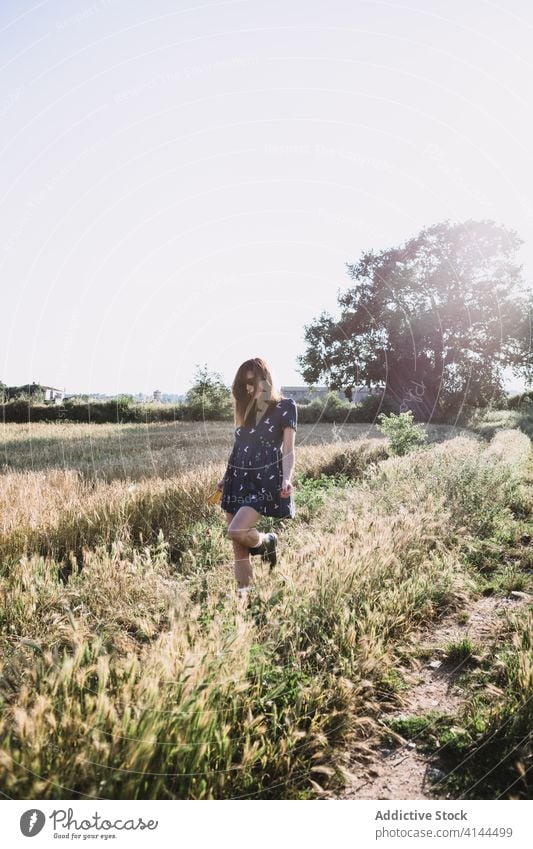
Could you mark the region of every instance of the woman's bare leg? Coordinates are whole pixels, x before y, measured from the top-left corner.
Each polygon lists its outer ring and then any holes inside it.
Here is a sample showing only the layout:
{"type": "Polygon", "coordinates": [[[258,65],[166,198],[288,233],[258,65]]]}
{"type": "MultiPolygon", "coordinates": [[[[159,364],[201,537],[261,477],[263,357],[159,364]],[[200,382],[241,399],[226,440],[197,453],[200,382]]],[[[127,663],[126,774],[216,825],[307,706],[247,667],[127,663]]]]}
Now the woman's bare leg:
{"type": "Polygon", "coordinates": [[[226,519],[228,523],[228,536],[232,539],[235,557],[235,577],[239,588],[249,587],[252,577],[252,567],[250,559],[249,548],[259,545],[265,535],[252,526],[260,519],[261,514],[253,508],[248,506],[243,506],[233,515],[226,512],[226,519]]]}

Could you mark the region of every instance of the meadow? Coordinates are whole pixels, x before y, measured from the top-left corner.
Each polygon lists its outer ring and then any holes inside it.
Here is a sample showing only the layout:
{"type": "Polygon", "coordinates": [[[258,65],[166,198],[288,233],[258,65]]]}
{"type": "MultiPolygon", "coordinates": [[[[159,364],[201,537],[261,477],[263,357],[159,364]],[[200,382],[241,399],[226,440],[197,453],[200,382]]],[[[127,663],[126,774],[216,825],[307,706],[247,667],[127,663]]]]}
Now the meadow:
{"type": "MultiPolygon", "coordinates": [[[[117,479],[135,481],[153,477],[173,475],[184,469],[211,461],[216,462],[228,456],[233,442],[233,427],[230,423],[213,421],[195,422],[177,422],[150,424],[105,424],[45,423],[4,424],[1,431],[0,448],[0,468],[3,472],[32,470],[73,469],[87,479],[110,481],[117,479]]],[[[382,435],[374,424],[341,424],[319,423],[313,424],[299,424],[298,443],[300,447],[351,441],[364,438],[383,439],[382,435]]],[[[446,425],[429,425],[427,429],[429,441],[437,441],[469,431],[465,429],[446,425]]]]}
{"type": "MultiPolygon", "coordinates": [[[[485,434],[438,425],[428,428],[429,445],[395,457],[388,442],[372,425],[300,425],[296,438],[295,521],[261,519],[260,530],[276,529],[280,537],[280,563],[272,573],[257,564],[255,587],[245,609],[234,595],[231,548],[221,510],[205,502],[224,470],[233,437],[231,425],[216,422],[137,425],[32,424],[3,426],[0,504],[0,641],[0,791],[9,798],[213,798],[304,798],[338,793],[353,770],[366,764],[373,746],[392,730],[386,723],[387,709],[401,700],[403,668],[415,650],[417,630],[464,611],[479,596],[531,592],[533,508],[533,460],[529,436],[507,422],[485,434]]],[[[473,798],[531,798],[533,671],[530,604],[518,606],[484,650],[486,661],[497,646],[499,669],[464,681],[476,710],[462,713],[433,740],[436,756],[443,744],[457,756],[452,782],[440,790],[468,798],[472,766],[481,764],[488,780],[477,782],[473,798]],[[486,746],[488,735],[501,726],[497,747],[486,746]]]]}

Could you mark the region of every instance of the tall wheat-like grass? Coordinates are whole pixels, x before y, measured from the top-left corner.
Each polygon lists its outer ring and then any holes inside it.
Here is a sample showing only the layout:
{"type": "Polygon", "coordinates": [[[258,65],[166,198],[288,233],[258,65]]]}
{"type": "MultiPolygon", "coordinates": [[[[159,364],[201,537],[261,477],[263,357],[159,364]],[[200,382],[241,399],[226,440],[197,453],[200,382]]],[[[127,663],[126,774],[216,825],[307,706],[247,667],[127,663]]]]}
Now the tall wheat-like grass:
{"type": "MultiPolygon", "coordinates": [[[[385,446],[351,444],[309,447],[299,453],[299,475],[352,474],[359,485],[328,493],[311,527],[296,520],[282,537],[279,568],[271,574],[258,568],[256,588],[248,608],[241,610],[232,594],[231,545],[223,535],[211,537],[217,556],[189,574],[180,573],[169,557],[173,545],[179,546],[190,522],[198,519],[205,496],[223,468],[219,463],[192,470],[170,481],[144,480],[139,490],[131,494],[123,484],[99,484],[90,491],[68,476],[53,505],[33,510],[24,501],[22,486],[3,538],[4,550],[16,559],[3,561],[0,690],[0,789],[14,798],[204,798],[305,796],[342,772],[342,749],[350,739],[363,762],[377,726],[383,682],[410,641],[416,627],[458,604],[466,591],[460,555],[464,540],[487,526],[486,511],[506,511],[516,496],[529,446],[513,431],[488,447],[463,437],[400,458],[382,459],[385,446]],[[72,541],[85,547],[83,567],[76,563],[66,585],[58,581],[53,553],[72,541]],[[45,556],[35,553],[44,540],[52,544],[45,556]]],[[[221,514],[211,529],[225,526],[221,514]]]]}
{"type": "MultiPolygon", "coordinates": [[[[81,560],[84,549],[101,544],[111,545],[118,539],[154,543],[161,531],[175,556],[182,551],[187,531],[194,522],[207,515],[206,497],[224,472],[225,464],[204,464],[169,478],[149,477],[136,483],[117,481],[112,482],[88,481],[75,471],[11,472],[0,477],[0,512],[2,523],[0,533],[0,555],[7,565],[22,554],[39,553],[60,560],[73,555],[81,560]]],[[[323,469],[344,471],[354,477],[360,476],[368,465],[387,455],[385,441],[360,440],[355,442],[305,447],[298,452],[298,475],[317,476],[323,469]]]]}
{"type": "MultiPolygon", "coordinates": [[[[137,424],[28,423],[24,424],[3,424],[0,430],[0,469],[1,473],[50,470],[63,471],[72,470],[88,481],[140,481],[149,478],[174,477],[186,469],[210,462],[216,463],[227,458],[233,439],[233,425],[228,422],[176,422],[137,424]]],[[[320,422],[299,425],[296,441],[298,448],[361,440],[383,441],[383,437],[374,424],[340,424],[320,422]]],[[[429,442],[439,441],[458,434],[458,428],[444,425],[426,425],[429,442]]]]}
{"type": "MultiPolygon", "coordinates": [[[[53,470],[78,472],[84,479],[110,482],[116,480],[137,481],[152,477],[173,477],[188,468],[211,462],[221,461],[228,456],[234,435],[232,423],[224,422],[178,422],[142,424],[96,424],[50,423],[4,424],[0,431],[0,472],[53,470]]],[[[341,426],[323,423],[299,425],[296,443],[302,447],[371,438],[382,437],[372,424],[348,424],[341,426]]],[[[444,438],[451,428],[430,426],[433,439],[444,438]]]]}

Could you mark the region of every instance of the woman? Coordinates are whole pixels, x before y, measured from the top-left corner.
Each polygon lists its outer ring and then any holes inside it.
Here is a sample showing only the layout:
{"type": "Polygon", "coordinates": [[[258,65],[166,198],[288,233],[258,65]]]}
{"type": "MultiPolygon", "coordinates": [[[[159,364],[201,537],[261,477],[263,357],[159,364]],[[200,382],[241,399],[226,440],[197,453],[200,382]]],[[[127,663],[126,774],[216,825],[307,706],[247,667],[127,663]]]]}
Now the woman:
{"type": "Polygon", "coordinates": [[[240,594],[246,594],[252,578],[251,554],[258,554],[273,567],[276,562],[277,535],[261,533],[254,527],[261,515],[293,519],[295,514],[292,479],[295,462],[294,442],[297,425],[297,411],[295,401],[285,398],[275,390],[269,367],[263,359],[254,358],[245,361],[238,369],[231,389],[235,400],[235,441],[224,476],[217,486],[222,492],[221,506],[225,513],[229,535],[233,543],[235,558],[235,574],[240,594]]]}

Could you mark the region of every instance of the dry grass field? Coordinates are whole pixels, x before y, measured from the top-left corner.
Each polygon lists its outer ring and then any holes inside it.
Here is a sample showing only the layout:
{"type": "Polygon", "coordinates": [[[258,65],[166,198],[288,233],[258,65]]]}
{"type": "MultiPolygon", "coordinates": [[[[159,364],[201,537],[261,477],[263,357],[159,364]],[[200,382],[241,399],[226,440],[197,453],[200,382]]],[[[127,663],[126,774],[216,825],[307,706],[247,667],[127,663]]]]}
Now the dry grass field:
{"type": "MultiPolygon", "coordinates": [[[[233,442],[233,425],[226,422],[175,422],[155,424],[76,424],[72,423],[4,424],[0,431],[0,468],[4,471],[35,471],[57,469],[71,469],[81,473],[84,477],[107,481],[117,480],[140,480],[145,478],[174,475],[184,469],[211,461],[215,462],[227,458],[233,442]]],[[[383,439],[375,425],[369,424],[299,424],[297,442],[300,447],[365,439],[383,439]]],[[[467,431],[445,425],[428,425],[428,441],[438,441],[467,431]]]]}
{"type": "MultiPolygon", "coordinates": [[[[363,765],[382,736],[387,709],[401,700],[403,666],[415,650],[411,641],[418,628],[462,612],[482,594],[531,593],[533,470],[530,439],[516,429],[498,430],[490,442],[445,427],[431,428],[429,445],[401,457],[390,456],[388,441],[365,426],[301,425],[297,433],[296,520],[261,520],[260,529],[276,528],[280,538],[280,563],[272,573],[259,566],[248,607],[240,607],[233,589],[231,549],[221,511],[204,501],[223,471],[232,442],[232,427],[219,423],[163,425],[10,425],[3,428],[0,503],[1,666],[0,671],[0,792],[11,798],[302,798],[334,792],[346,783],[346,766],[363,765]]],[[[473,798],[493,797],[511,787],[505,799],[530,797],[533,667],[530,614],[527,603],[510,616],[507,626],[476,662],[483,672],[463,680],[475,710],[457,717],[426,742],[438,752],[443,745],[458,765],[446,791],[467,796],[473,769],[491,776],[477,786],[473,798]],[[500,728],[497,751],[483,742],[496,728],[500,728]],[[497,655],[498,669],[482,664],[497,655]]]]}

